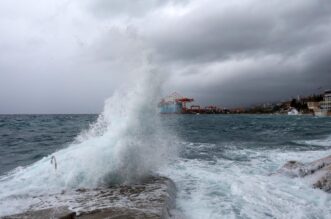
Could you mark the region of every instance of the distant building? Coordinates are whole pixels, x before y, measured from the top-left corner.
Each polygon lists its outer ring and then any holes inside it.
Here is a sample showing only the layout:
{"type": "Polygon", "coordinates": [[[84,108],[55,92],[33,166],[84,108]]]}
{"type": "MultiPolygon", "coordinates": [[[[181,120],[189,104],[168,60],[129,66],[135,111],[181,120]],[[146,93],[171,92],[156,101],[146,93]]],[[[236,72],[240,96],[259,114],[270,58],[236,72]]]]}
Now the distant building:
{"type": "Polygon", "coordinates": [[[310,108],[314,110],[314,114],[317,116],[331,116],[331,90],[326,90],[324,94],[323,101],[313,103],[309,102],[308,104],[308,108],[310,105],[310,108]]]}
{"type": "Polygon", "coordinates": [[[315,102],[309,101],[311,102],[307,102],[308,109],[314,111],[320,108],[320,103],[319,102],[315,102]]]}
{"type": "Polygon", "coordinates": [[[324,111],[331,112],[331,90],[329,90],[325,92],[323,101],[320,102],[320,107],[322,111],[324,111]]]}

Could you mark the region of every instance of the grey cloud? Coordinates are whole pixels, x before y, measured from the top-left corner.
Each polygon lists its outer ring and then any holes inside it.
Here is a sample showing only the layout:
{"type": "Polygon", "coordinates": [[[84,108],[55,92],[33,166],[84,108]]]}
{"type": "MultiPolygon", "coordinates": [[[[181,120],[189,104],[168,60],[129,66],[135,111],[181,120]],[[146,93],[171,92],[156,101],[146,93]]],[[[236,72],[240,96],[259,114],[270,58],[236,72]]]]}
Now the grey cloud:
{"type": "Polygon", "coordinates": [[[329,89],[331,80],[331,46],[331,1],[292,1],[289,5],[279,1],[248,1],[248,4],[225,5],[221,7],[217,6],[216,1],[209,1],[210,4],[199,7],[176,19],[168,21],[160,30],[156,28],[146,36],[153,44],[157,51],[159,60],[167,65],[174,65],[171,70],[175,72],[171,82],[173,86],[167,85],[166,91],[171,91],[171,87],[195,98],[202,104],[214,104],[226,106],[243,106],[257,103],[281,100],[295,96],[321,92],[318,88],[329,89]],[[246,65],[248,59],[250,64],[246,65]]]}
{"type": "MultiPolygon", "coordinates": [[[[252,104],[272,102],[283,100],[294,97],[318,93],[325,89],[329,89],[331,80],[331,49],[330,45],[324,45],[324,48],[317,47],[308,52],[304,55],[297,57],[292,57],[284,59],[280,56],[269,59],[262,58],[256,59],[250,59],[250,64],[246,65],[244,60],[240,60],[235,64],[237,68],[220,67],[211,70],[195,66],[189,72],[198,72],[193,80],[189,80],[191,74],[182,74],[182,76],[176,79],[180,81],[178,84],[174,83],[177,90],[182,86],[182,91],[186,94],[192,95],[201,104],[214,104],[227,107],[242,106],[247,106],[252,104]],[[206,78],[212,78],[205,82],[206,78]]],[[[203,66],[214,65],[212,64],[204,64],[203,66]]]]}
{"type": "Polygon", "coordinates": [[[165,94],[175,91],[194,98],[201,104],[215,104],[223,106],[239,106],[260,102],[284,99],[293,96],[316,92],[317,87],[329,88],[331,79],[331,2],[326,0],[295,0],[288,2],[276,0],[265,1],[251,0],[242,1],[194,0],[141,0],[135,1],[121,0],[93,0],[75,1],[59,0],[52,3],[33,0],[23,7],[17,7],[18,0],[5,0],[0,2],[0,101],[0,113],[13,113],[100,112],[105,99],[121,86],[134,82],[138,76],[135,72],[148,54],[153,62],[169,78],[164,88],[165,94]]]}
{"type": "Polygon", "coordinates": [[[136,1],[128,0],[95,0],[89,4],[90,8],[93,13],[99,17],[109,18],[108,17],[123,15],[130,17],[141,17],[150,11],[154,9],[162,6],[168,3],[184,3],[188,0],[134,0],[136,1]]]}
{"type": "Polygon", "coordinates": [[[279,1],[250,1],[251,4],[239,7],[235,4],[222,7],[217,7],[217,1],[209,1],[209,5],[204,5],[192,11],[178,19],[166,23],[146,37],[152,41],[155,47],[162,58],[167,60],[206,61],[224,59],[245,56],[255,56],[273,54],[293,55],[312,45],[322,43],[329,40],[330,30],[329,26],[331,15],[331,2],[325,1],[295,1],[291,4],[280,4],[279,1]]]}

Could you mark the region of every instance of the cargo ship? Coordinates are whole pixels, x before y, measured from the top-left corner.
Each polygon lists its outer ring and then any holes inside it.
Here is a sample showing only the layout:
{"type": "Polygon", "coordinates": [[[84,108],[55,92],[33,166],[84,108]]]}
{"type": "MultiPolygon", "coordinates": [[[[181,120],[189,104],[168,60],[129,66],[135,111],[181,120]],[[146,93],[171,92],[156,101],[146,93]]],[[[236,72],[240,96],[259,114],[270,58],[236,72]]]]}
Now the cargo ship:
{"type": "Polygon", "coordinates": [[[192,105],[188,106],[188,104],[194,102],[193,98],[184,97],[179,94],[175,92],[170,95],[162,99],[158,105],[161,114],[218,114],[225,113],[225,110],[214,106],[201,107],[200,105],[192,105]]]}
{"type": "Polygon", "coordinates": [[[187,103],[193,102],[195,100],[191,98],[187,98],[182,96],[176,92],[175,92],[170,95],[162,99],[159,104],[160,113],[165,114],[177,114],[184,113],[187,109],[187,103]]]}

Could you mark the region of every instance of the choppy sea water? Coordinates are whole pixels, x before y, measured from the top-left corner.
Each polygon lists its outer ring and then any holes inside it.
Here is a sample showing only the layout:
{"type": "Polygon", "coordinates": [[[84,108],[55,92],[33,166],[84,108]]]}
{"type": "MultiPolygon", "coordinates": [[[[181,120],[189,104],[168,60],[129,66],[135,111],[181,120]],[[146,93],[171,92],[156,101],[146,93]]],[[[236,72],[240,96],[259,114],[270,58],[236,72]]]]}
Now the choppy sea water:
{"type": "MultiPolygon", "coordinates": [[[[156,171],[171,178],[178,186],[177,207],[187,218],[331,218],[331,195],[318,190],[312,189],[307,181],[300,179],[294,179],[283,176],[269,176],[288,160],[298,160],[306,162],[326,156],[331,154],[331,118],[320,118],[308,116],[248,115],[159,115],[163,129],[176,136],[175,140],[179,150],[179,154],[171,158],[167,164],[162,166],[156,171]]],[[[0,115],[0,187],[0,215],[10,212],[6,202],[13,194],[4,195],[5,191],[17,187],[13,184],[26,185],[20,181],[29,180],[33,181],[27,173],[44,174],[46,163],[52,168],[48,161],[49,155],[55,153],[59,158],[69,156],[64,151],[70,152],[67,147],[79,150],[78,146],[85,150],[85,145],[90,144],[98,148],[98,143],[103,145],[100,149],[104,150],[107,146],[112,147],[112,142],[104,140],[115,136],[109,135],[97,140],[89,140],[83,144],[72,145],[82,131],[88,129],[97,119],[97,115],[0,115]]],[[[89,148],[88,153],[91,157],[100,155],[89,148]]],[[[143,139],[149,140],[149,136],[145,135],[143,139]]],[[[109,163],[102,163],[105,169],[109,163]]],[[[100,163],[93,163],[91,158],[91,165],[96,165],[100,163]]],[[[81,181],[87,180],[82,175],[81,181]]],[[[152,138],[151,142],[159,142],[152,138]]],[[[166,135],[157,135],[161,138],[166,135]]]]}

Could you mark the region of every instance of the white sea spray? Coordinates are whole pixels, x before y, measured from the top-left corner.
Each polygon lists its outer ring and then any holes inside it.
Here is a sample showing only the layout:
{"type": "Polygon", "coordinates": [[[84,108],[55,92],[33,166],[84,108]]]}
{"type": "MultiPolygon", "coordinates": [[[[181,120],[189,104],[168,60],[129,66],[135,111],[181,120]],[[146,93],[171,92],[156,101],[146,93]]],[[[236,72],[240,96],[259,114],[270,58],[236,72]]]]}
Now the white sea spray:
{"type": "MultiPolygon", "coordinates": [[[[331,151],[299,151],[291,152],[278,149],[269,150],[243,149],[228,149],[222,153],[228,153],[230,158],[246,157],[246,160],[216,158],[213,161],[200,159],[188,159],[182,158],[161,170],[161,173],[173,178],[178,188],[177,203],[179,209],[189,218],[193,219],[208,218],[212,219],[223,218],[331,218],[331,211],[329,207],[331,203],[330,195],[317,189],[313,189],[311,185],[312,178],[293,178],[281,175],[271,175],[289,160],[297,160],[303,162],[310,162],[325,156],[331,153],[331,151]]],[[[198,150],[204,148],[210,148],[214,145],[207,143],[193,144],[187,143],[186,147],[190,150],[198,150]]]]}
{"type": "Polygon", "coordinates": [[[29,166],[17,168],[0,178],[0,215],[23,211],[36,202],[31,196],[42,194],[49,194],[80,187],[93,188],[100,186],[112,184],[128,184],[136,182],[153,173],[160,167],[166,164],[169,158],[176,156],[177,150],[172,141],[174,137],[162,128],[157,106],[160,96],[160,91],[163,80],[162,75],[151,65],[147,61],[139,68],[135,69],[137,78],[134,84],[116,92],[105,102],[104,110],[88,130],[82,131],[72,144],[67,147],[48,156],[29,166]],[[56,169],[54,164],[56,159],[56,169]]]}

